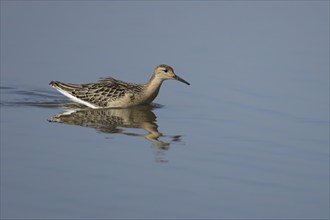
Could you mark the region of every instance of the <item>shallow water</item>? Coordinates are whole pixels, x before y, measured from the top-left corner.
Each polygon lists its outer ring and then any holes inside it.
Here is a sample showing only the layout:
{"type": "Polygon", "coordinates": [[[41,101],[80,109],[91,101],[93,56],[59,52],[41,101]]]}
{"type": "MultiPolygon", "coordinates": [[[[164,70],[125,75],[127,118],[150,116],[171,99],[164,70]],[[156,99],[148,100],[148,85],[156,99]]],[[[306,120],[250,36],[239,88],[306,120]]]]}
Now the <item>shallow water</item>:
{"type": "Polygon", "coordinates": [[[138,2],[16,2],[1,2],[1,218],[245,218],[284,218],[327,219],[329,215],[329,20],[328,2],[207,2],[138,2]],[[54,80],[76,83],[90,82],[109,76],[132,82],[146,82],[155,65],[161,63],[172,65],[177,74],[189,82],[191,86],[173,81],[165,82],[153,105],[127,109],[89,109],[76,105],[48,86],[49,81],[54,80]],[[170,16],[158,16],[160,12],[170,12],[170,16]]]}

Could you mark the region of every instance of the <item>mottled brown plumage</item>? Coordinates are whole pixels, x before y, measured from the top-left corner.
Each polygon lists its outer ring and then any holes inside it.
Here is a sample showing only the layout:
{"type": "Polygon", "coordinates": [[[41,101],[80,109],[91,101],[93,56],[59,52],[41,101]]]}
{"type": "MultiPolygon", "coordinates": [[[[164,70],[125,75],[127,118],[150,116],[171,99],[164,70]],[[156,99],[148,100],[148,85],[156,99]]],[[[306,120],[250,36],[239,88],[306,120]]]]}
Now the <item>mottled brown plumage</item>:
{"type": "Polygon", "coordinates": [[[144,84],[137,84],[124,82],[110,77],[105,79],[100,80],[96,83],[78,84],[63,83],[56,81],[51,81],[50,85],[66,96],[77,102],[92,108],[124,108],[138,105],[149,104],[154,100],[158,93],[162,82],[167,79],[174,79],[180,81],[189,85],[190,84],[175,74],[173,68],[165,64],[161,64],[155,68],[152,76],[148,83],[144,84]]]}

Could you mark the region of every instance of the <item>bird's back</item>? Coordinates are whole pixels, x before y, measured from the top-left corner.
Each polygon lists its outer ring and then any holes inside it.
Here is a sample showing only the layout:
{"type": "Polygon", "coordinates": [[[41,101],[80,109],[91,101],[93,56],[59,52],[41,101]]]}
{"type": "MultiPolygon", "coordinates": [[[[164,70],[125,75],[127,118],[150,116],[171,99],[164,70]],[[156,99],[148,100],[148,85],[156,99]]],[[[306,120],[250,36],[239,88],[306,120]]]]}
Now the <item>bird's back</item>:
{"type": "Polygon", "coordinates": [[[111,78],[107,78],[98,81],[97,83],[77,84],[64,83],[56,81],[50,82],[50,85],[57,90],[74,101],[85,105],[89,107],[96,108],[116,107],[120,107],[124,106],[123,102],[129,102],[130,100],[134,102],[134,96],[142,91],[142,85],[136,84],[127,83],[122,81],[111,78]],[[126,96],[129,96],[127,101],[126,100],[126,96]]]}

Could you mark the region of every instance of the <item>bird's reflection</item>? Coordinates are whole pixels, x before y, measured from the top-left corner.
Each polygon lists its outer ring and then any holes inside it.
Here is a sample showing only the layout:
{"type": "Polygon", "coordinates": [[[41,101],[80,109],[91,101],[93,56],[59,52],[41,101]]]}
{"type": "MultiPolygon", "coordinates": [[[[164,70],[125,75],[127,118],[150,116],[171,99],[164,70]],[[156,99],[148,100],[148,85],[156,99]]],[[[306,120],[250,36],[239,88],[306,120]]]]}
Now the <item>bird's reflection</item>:
{"type": "Polygon", "coordinates": [[[154,147],[164,150],[168,149],[171,142],[180,142],[181,135],[168,136],[161,134],[158,130],[158,126],[156,122],[156,116],[153,111],[156,106],[141,106],[127,109],[89,109],[71,110],[54,116],[48,121],[62,123],[70,125],[77,125],[85,127],[93,128],[100,132],[106,133],[119,134],[142,137],[152,142],[154,147]],[[138,133],[127,131],[131,128],[138,129],[137,132],[143,130],[145,134],[138,133]],[[161,141],[160,137],[165,137],[170,138],[170,142],[161,141]]]}

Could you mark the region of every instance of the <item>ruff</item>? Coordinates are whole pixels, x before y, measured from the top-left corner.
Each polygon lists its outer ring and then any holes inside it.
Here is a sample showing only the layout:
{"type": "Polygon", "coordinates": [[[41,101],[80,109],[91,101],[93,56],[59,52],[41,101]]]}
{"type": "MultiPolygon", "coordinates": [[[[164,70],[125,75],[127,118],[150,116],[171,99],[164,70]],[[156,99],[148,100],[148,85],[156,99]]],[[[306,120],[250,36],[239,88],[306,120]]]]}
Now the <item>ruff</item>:
{"type": "Polygon", "coordinates": [[[165,64],[161,64],[156,67],[150,80],[145,84],[137,84],[124,82],[110,77],[99,81],[95,83],[79,84],[62,83],[57,81],[51,81],[50,85],[57,90],[74,101],[92,108],[125,108],[140,105],[150,104],[157,96],[163,81],[165,80],[172,79],[180,81],[188,85],[191,85],[189,83],[175,74],[173,68],[165,64]]]}

